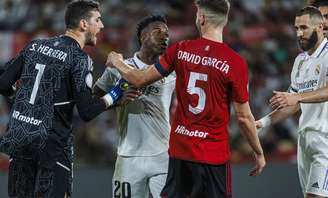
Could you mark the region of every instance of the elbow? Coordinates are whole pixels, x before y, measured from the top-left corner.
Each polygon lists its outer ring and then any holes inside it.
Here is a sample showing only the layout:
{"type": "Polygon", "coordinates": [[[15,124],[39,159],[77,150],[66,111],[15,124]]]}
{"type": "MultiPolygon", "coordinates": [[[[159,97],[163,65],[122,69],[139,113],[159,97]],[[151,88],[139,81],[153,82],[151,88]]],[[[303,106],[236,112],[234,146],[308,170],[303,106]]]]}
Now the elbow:
{"type": "Polygon", "coordinates": [[[93,112],[92,109],[91,109],[87,107],[88,108],[78,108],[78,110],[80,117],[84,122],[88,122],[92,120],[95,116],[96,117],[93,112]]]}
{"type": "Polygon", "coordinates": [[[238,116],[237,118],[237,122],[239,126],[242,126],[246,125],[247,119],[244,117],[238,116]]]}
{"type": "Polygon", "coordinates": [[[90,116],[86,113],[82,113],[80,112],[79,114],[81,118],[84,122],[88,122],[92,120],[94,118],[90,116]]]}
{"type": "Polygon", "coordinates": [[[237,121],[238,125],[242,127],[245,126],[250,122],[254,121],[253,116],[251,115],[238,115],[237,117],[237,121]]]}

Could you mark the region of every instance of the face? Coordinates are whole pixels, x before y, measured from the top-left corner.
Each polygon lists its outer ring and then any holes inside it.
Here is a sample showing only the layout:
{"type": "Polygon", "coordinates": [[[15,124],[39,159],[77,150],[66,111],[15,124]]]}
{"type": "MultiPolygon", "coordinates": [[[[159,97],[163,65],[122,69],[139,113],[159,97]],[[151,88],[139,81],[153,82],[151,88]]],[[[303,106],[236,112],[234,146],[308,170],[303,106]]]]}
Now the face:
{"type": "Polygon", "coordinates": [[[98,12],[100,11],[92,11],[90,12],[91,16],[86,22],[87,23],[86,38],[86,43],[84,44],[88,45],[95,46],[97,41],[97,35],[104,26],[101,20],[101,14],[98,12]]]}
{"type": "Polygon", "coordinates": [[[319,9],[322,14],[324,18],[324,33],[325,37],[328,37],[328,6],[322,6],[320,7],[319,8],[319,9]]]}
{"type": "Polygon", "coordinates": [[[197,28],[200,33],[201,33],[201,25],[202,21],[200,20],[203,20],[201,14],[200,10],[197,8],[196,19],[195,23],[197,28]]]}
{"type": "Polygon", "coordinates": [[[148,48],[152,49],[155,53],[159,55],[163,53],[168,46],[169,42],[169,32],[168,28],[166,24],[162,22],[154,22],[148,25],[148,26],[144,31],[144,38],[142,42],[142,45],[144,45],[148,48]]]}
{"type": "Polygon", "coordinates": [[[310,20],[310,16],[308,15],[303,15],[295,18],[295,29],[297,34],[297,38],[300,46],[302,49],[302,50],[307,51],[313,49],[318,41],[318,34],[317,30],[319,26],[320,25],[313,25],[310,20]]]}

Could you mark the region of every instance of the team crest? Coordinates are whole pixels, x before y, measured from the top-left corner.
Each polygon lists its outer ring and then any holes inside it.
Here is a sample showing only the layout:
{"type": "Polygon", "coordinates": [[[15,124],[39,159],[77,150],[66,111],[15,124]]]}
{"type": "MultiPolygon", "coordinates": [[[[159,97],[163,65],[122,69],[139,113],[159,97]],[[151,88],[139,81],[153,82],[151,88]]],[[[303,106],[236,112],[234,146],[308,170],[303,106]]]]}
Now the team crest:
{"type": "Polygon", "coordinates": [[[320,73],[321,66],[319,65],[317,65],[315,69],[315,75],[319,75],[320,73]]]}

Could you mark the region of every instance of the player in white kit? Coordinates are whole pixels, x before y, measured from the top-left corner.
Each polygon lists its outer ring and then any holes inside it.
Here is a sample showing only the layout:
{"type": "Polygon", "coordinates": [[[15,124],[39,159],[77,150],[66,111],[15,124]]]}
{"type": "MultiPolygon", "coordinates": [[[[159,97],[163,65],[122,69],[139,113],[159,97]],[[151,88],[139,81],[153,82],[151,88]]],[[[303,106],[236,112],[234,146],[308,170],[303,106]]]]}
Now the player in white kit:
{"type": "MultiPolygon", "coordinates": [[[[299,177],[301,185],[305,198],[322,198],[328,196],[328,102],[322,102],[320,103],[299,103],[295,105],[277,109],[268,115],[257,121],[258,128],[262,128],[278,122],[301,109],[302,113],[299,122],[298,153],[297,153],[299,177]]],[[[309,6],[302,9],[296,16],[295,23],[295,27],[299,43],[304,52],[299,54],[295,60],[291,75],[291,84],[289,92],[294,93],[300,93],[312,91],[326,86],[328,71],[328,42],[323,33],[323,16],[317,8],[309,6]]]]}
{"type": "MultiPolygon", "coordinates": [[[[175,76],[171,75],[161,80],[141,89],[142,95],[135,100],[117,108],[119,127],[119,141],[117,157],[113,179],[113,198],[120,198],[129,197],[138,198],[144,198],[151,197],[158,198],[166,180],[168,168],[168,146],[170,127],[169,119],[171,99],[175,86],[175,76]]],[[[126,63],[139,69],[145,69],[150,65],[154,64],[159,55],[162,54],[168,45],[168,29],[165,18],[158,16],[151,16],[144,19],[138,24],[137,33],[140,45],[140,50],[134,54],[133,58],[125,60],[126,63]]],[[[107,68],[102,77],[97,82],[94,90],[102,95],[106,93],[121,77],[116,69],[107,68]]],[[[132,90],[125,93],[131,96],[138,93],[132,90]]]]}
{"type": "MultiPolygon", "coordinates": [[[[309,92],[297,93],[292,93],[275,91],[274,96],[270,99],[270,103],[273,108],[284,107],[294,105],[298,103],[315,103],[328,101],[328,87],[326,84],[326,87],[321,88],[314,91],[309,92]]],[[[313,0],[309,1],[311,4],[319,9],[324,18],[324,33],[325,37],[328,37],[328,1],[326,0],[313,0]]]]}

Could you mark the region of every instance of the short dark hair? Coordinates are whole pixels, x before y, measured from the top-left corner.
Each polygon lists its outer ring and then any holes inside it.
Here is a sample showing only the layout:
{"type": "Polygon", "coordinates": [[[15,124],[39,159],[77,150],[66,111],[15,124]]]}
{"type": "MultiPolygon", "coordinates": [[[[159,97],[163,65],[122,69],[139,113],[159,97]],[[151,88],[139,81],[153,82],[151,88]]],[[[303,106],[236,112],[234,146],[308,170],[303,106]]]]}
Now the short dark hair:
{"type": "Polygon", "coordinates": [[[158,15],[151,15],[149,16],[148,16],[142,19],[137,25],[137,37],[139,45],[141,45],[141,34],[143,30],[147,27],[148,27],[149,24],[156,22],[162,22],[166,24],[167,22],[167,21],[164,16],[158,15]]]}
{"type": "Polygon", "coordinates": [[[227,15],[230,9],[230,4],[228,0],[195,0],[195,4],[200,8],[208,9],[209,10],[213,12],[218,14],[227,15]]]}
{"type": "Polygon", "coordinates": [[[66,28],[71,29],[77,28],[81,19],[89,19],[90,17],[90,13],[88,12],[95,10],[95,11],[99,11],[99,4],[97,1],[91,0],[74,0],[68,4],[65,15],[65,20],[66,28]]]}
{"type": "Polygon", "coordinates": [[[303,8],[298,12],[296,14],[297,17],[309,14],[311,19],[313,18],[317,18],[323,20],[323,17],[319,9],[313,6],[307,6],[303,8]]]}
{"type": "Polygon", "coordinates": [[[312,0],[311,2],[310,0],[310,5],[314,6],[318,8],[322,6],[328,6],[328,0],[312,0]]]}

